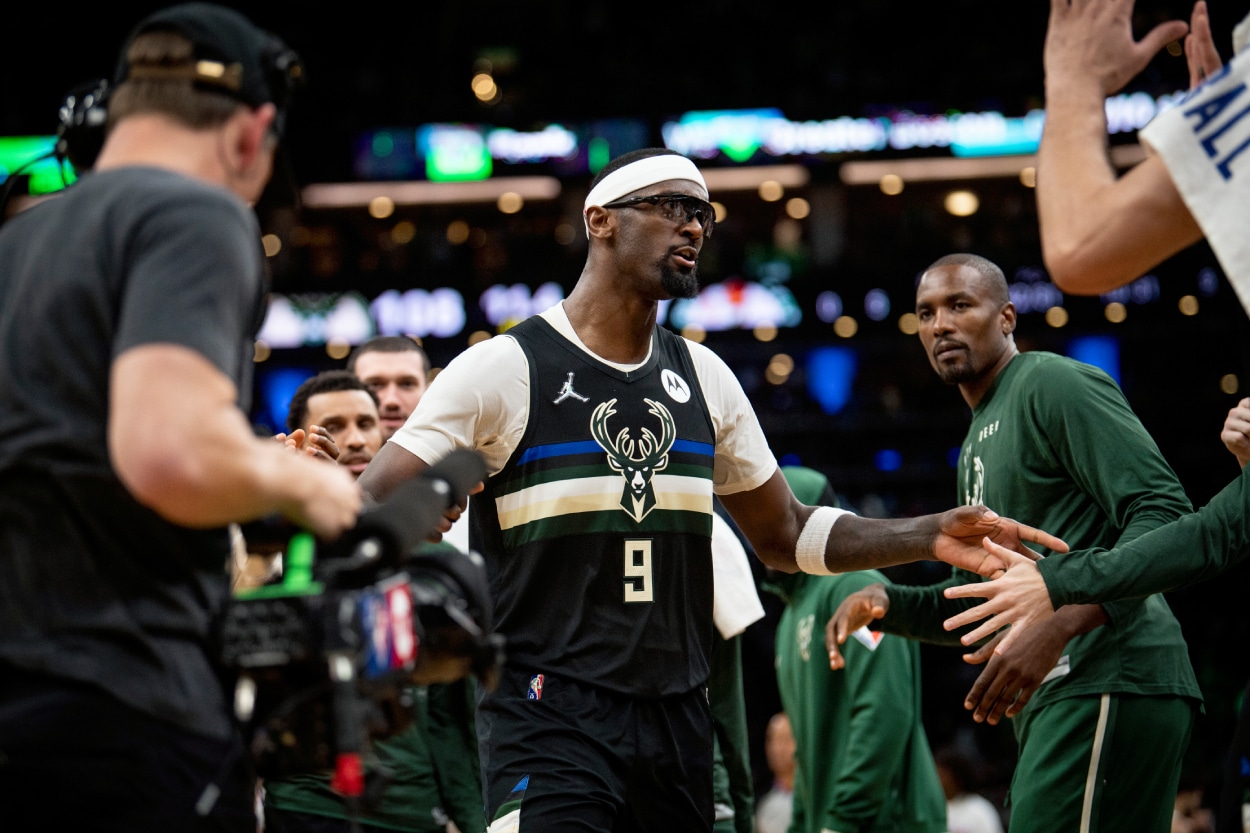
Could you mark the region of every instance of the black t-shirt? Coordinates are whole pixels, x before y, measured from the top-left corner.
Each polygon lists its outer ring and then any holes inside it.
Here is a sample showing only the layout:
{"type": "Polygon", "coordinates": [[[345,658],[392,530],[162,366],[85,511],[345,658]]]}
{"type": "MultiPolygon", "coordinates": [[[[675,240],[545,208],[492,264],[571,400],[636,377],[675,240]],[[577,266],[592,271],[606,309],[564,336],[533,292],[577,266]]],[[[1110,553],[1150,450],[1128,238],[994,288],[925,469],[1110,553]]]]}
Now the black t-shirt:
{"type": "Polygon", "coordinates": [[[229,538],[225,529],[191,530],[169,523],[133,499],[111,469],[107,444],[110,369],[113,359],[131,347],[155,343],[184,345],[203,355],[234,382],[245,400],[250,391],[252,344],[264,311],[264,266],[255,216],[243,202],[225,190],[172,172],[149,168],[128,168],[88,175],[67,191],[13,218],[0,232],[0,662],[99,686],[132,706],[193,731],[221,737],[229,730],[224,700],[205,645],[211,618],[228,593],[229,538]]]}

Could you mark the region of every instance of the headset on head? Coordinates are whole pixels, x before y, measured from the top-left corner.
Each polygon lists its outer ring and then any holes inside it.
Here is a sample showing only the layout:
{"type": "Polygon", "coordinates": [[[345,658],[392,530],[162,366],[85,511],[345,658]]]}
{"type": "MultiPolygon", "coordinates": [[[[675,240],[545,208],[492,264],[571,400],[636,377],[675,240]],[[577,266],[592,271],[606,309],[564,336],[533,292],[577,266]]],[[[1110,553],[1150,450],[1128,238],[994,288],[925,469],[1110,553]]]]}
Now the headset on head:
{"type": "Polygon", "coordinates": [[[89,170],[93,165],[103,145],[107,120],[107,99],[111,86],[107,79],[102,78],[76,87],[66,95],[57,113],[58,123],[53,153],[62,166],[67,162],[78,172],[89,170]]]}
{"type": "MultiPolygon", "coordinates": [[[[106,79],[99,79],[76,88],[67,95],[58,112],[57,138],[54,153],[62,163],[69,162],[79,174],[92,168],[102,146],[107,120],[107,104],[113,85],[106,79]]],[[[284,131],[286,116],[292,94],[302,81],[303,71],[296,52],[284,47],[275,47],[261,56],[266,86],[277,111],[273,130],[280,140],[284,131]]],[[[221,89],[217,86],[203,83],[204,89],[221,89]]]]}
{"type": "MultiPolygon", "coordinates": [[[[77,174],[89,171],[94,165],[104,143],[108,118],[108,100],[113,87],[106,77],[77,86],[67,94],[58,110],[56,137],[52,151],[25,163],[10,173],[0,192],[0,225],[5,221],[5,211],[17,178],[34,165],[55,157],[62,173],[63,184],[68,185],[63,167],[69,163],[77,174]]],[[[303,81],[303,71],[297,53],[283,46],[262,54],[266,85],[277,110],[273,131],[280,141],[284,132],[287,112],[292,94],[303,81]]]]}

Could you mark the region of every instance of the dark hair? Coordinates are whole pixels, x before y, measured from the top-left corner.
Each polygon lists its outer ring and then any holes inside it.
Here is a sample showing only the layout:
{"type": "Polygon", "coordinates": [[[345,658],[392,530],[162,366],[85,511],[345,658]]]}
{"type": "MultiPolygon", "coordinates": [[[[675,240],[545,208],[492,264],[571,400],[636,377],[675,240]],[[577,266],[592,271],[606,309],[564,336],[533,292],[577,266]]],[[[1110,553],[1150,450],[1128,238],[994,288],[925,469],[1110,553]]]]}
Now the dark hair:
{"type": "Polygon", "coordinates": [[[591,191],[604,178],[616,170],[641,159],[664,155],[675,155],[680,156],[681,154],[667,148],[652,147],[633,150],[625,153],[610,161],[593,179],[590,187],[591,191]]]}
{"type": "Polygon", "coordinates": [[[348,370],[329,370],[317,374],[304,381],[297,389],[292,397],[288,410],[287,421],[288,432],[302,427],[308,412],[308,400],[313,396],[324,393],[357,390],[364,391],[377,406],[379,401],[375,393],[348,370]]]}
{"type": "Polygon", "coordinates": [[[984,284],[998,303],[1003,304],[1009,303],[1011,299],[1005,276],[1001,268],[991,261],[978,255],[966,253],[956,253],[941,257],[927,267],[925,273],[937,268],[947,266],[968,266],[980,274],[984,280],[984,284]]]}
{"type": "Polygon", "coordinates": [[[347,358],[346,370],[354,373],[357,361],[360,355],[371,352],[384,352],[388,353],[415,352],[421,356],[427,377],[432,368],[430,360],[423,348],[412,338],[404,336],[377,336],[366,341],[356,347],[347,358]]]}

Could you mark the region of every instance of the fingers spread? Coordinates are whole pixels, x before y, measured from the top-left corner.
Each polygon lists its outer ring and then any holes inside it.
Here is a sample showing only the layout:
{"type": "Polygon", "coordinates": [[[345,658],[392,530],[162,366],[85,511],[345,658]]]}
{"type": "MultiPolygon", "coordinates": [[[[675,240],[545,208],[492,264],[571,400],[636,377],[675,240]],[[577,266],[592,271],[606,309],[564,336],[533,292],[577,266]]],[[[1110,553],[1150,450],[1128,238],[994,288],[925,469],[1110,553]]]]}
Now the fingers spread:
{"type": "MultiPolygon", "coordinates": [[[[998,609],[991,600],[961,612],[945,620],[944,627],[948,631],[957,629],[981,620],[986,617],[997,613],[998,609]]],[[[968,645],[979,640],[976,639],[965,639],[964,644],[968,645]]]]}
{"type": "MultiPolygon", "coordinates": [[[[1056,552],[1068,552],[1069,548],[1066,542],[1056,536],[1039,529],[1019,523],[1019,537],[1023,540],[1032,541],[1056,552]]],[[[1037,561],[1041,557],[1036,553],[1022,547],[1017,550],[1020,554],[1037,561]]]]}
{"type": "MultiPolygon", "coordinates": [[[[969,646],[991,636],[1010,622],[1000,614],[995,613],[975,628],[962,636],[960,640],[962,645],[969,646]]],[[[980,610],[988,605],[980,605],[963,614],[946,620],[944,626],[946,630],[954,630],[962,626],[974,622],[987,615],[986,611],[980,610]],[[965,618],[967,613],[972,613],[978,610],[982,611],[970,619],[965,618]],[[960,619],[965,619],[961,624],[956,622],[960,619]]],[[[1001,653],[1000,649],[996,649],[996,653],[1001,653]]]]}

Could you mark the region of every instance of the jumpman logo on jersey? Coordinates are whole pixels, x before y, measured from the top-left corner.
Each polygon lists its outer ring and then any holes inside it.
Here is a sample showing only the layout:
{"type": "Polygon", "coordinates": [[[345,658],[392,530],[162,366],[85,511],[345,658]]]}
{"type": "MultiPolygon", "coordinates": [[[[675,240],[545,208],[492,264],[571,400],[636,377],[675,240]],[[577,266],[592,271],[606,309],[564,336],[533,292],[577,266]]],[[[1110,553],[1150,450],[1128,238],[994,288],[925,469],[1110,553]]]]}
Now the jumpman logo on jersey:
{"type": "Polygon", "coordinates": [[[583,402],[588,401],[588,397],[580,395],[574,391],[573,386],[574,373],[569,371],[567,379],[560,391],[558,398],[554,399],[552,403],[557,405],[569,398],[573,398],[583,402]]]}

